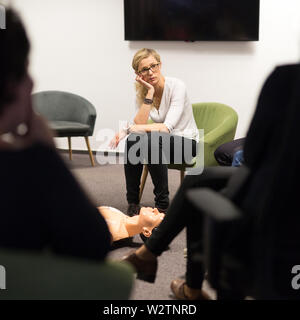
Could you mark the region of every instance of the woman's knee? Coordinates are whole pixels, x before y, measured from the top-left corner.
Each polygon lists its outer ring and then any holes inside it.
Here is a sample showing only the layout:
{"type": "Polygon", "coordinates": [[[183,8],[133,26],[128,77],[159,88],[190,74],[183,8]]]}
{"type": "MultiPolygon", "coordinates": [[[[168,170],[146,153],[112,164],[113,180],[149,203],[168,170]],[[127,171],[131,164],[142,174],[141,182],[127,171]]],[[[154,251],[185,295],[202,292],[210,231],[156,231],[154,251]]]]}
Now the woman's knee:
{"type": "Polygon", "coordinates": [[[127,151],[134,145],[137,143],[142,143],[143,136],[142,134],[132,133],[127,137],[125,144],[125,147],[127,151]]]}

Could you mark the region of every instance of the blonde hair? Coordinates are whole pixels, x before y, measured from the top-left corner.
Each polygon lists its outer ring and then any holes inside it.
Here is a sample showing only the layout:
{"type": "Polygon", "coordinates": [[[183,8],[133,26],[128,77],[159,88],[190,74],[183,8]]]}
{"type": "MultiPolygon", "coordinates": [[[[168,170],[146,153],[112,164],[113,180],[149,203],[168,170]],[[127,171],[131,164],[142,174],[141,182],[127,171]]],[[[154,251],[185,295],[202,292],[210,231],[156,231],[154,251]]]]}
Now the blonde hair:
{"type": "MultiPolygon", "coordinates": [[[[154,49],[144,48],[143,48],[136,52],[136,53],[133,58],[132,62],[132,66],[135,71],[136,72],[140,71],[138,69],[140,62],[144,59],[150,57],[148,56],[152,56],[158,61],[156,62],[161,63],[160,56],[154,49]]],[[[138,107],[142,105],[144,100],[147,93],[147,89],[145,87],[138,83],[135,84],[136,90],[136,95],[138,107]]]]}

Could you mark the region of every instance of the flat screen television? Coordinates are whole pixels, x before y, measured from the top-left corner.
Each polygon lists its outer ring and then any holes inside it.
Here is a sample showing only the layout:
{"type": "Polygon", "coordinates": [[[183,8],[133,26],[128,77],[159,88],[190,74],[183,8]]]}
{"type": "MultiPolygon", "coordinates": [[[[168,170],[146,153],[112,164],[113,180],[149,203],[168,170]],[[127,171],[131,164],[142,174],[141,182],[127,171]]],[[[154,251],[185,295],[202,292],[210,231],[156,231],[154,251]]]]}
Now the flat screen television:
{"type": "Polygon", "coordinates": [[[124,0],[125,40],[172,40],[195,41],[259,41],[259,0],[124,0]]]}

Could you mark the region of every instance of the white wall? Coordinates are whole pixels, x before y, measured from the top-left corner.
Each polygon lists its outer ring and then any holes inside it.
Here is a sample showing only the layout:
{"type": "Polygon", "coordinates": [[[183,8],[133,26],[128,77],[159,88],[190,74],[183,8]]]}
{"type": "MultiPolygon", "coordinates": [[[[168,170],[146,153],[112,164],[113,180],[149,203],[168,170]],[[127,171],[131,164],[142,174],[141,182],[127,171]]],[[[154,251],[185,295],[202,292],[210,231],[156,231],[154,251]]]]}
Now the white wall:
{"type": "MultiPolygon", "coordinates": [[[[31,71],[35,81],[35,91],[55,89],[69,91],[84,96],[96,106],[98,114],[94,136],[91,140],[92,149],[98,150],[102,144],[95,138],[98,131],[105,128],[117,129],[119,120],[131,119],[134,111],[134,74],[131,68],[131,60],[135,52],[142,47],[153,47],[161,54],[164,74],[180,78],[186,83],[191,102],[212,101],[222,102],[233,107],[239,113],[239,122],[236,137],[241,137],[245,135],[255,107],[259,91],[266,77],[277,64],[296,62],[300,56],[300,0],[261,0],[260,19],[260,42],[196,42],[192,43],[180,42],[129,42],[124,40],[123,0],[14,0],[13,3],[23,17],[32,41],[31,71]]],[[[75,138],[73,142],[74,149],[86,149],[83,138],[75,138]]],[[[58,146],[66,147],[66,139],[59,139],[58,146]]]]}

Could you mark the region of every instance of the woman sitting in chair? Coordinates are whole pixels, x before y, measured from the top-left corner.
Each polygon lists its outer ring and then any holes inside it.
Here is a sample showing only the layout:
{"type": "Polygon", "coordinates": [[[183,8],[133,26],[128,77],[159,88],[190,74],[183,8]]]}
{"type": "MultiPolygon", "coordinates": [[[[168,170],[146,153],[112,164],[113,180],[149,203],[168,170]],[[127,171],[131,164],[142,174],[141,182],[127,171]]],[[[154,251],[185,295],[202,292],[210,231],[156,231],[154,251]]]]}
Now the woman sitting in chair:
{"type": "Polygon", "coordinates": [[[133,125],[129,126],[117,134],[111,142],[111,147],[115,148],[121,139],[130,133],[126,142],[125,171],[128,207],[128,215],[132,216],[139,213],[139,190],[144,160],[147,165],[154,185],[155,205],[160,211],[166,211],[169,205],[169,199],[167,163],[189,163],[196,154],[197,145],[199,134],[193,115],[192,106],[189,100],[184,82],[175,78],[164,77],[161,72],[161,60],[159,55],[154,49],[144,49],[138,50],[133,59],[132,66],[136,75],[136,81],[137,111],[133,125]],[[149,116],[154,123],[148,124],[149,116]],[[136,152],[140,148],[138,159],[136,152]]]}
{"type": "Polygon", "coordinates": [[[273,269],[264,268],[267,274],[263,280],[267,282],[272,280],[282,297],[292,296],[296,291],[291,289],[289,275],[291,266],[296,265],[300,244],[298,228],[300,221],[298,211],[293,209],[298,206],[299,182],[299,173],[298,166],[300,158],[299,147],[295,148],[299,142],[298,136],[300,64],[277,67],[267,79],[261,91],[256,110],[246,137],[244,149],[244,162],[251,172],[244,185],[234,192],[224,189],[229,179],[239,169],[234,167],[206,167],[202,175],[187,175],[169,208],[164,219],[148,240],[137,250],[129,252],[123,259],[134,266],[140,279],[147,281],[154,282],[158,264],[158,258],[166,249],[177,235],[186,227],[187,231],[187,246],[188,250],[186,274],[186,278],[173,280],[171,284],[171,288],[176,298],[185,300],[208,299],[208,295],[202,288],[205,270],[203,259],[203,217],[195,208],[186,196],[187,190],[197,188],[205,187],[221,191],[250,216],[249,226],[252,222],[262,234],[268,234],[269,239],[255,248],[262,260],[273,259],[274,263],[267,266],[273,269]],[[280,255],[274,248],[281,248],[284,254],[280,255]],[[289,154],[289,166],[286,165],[286,154],[289,154]],[[288,255],[289,249],[294,255],[288,255]],[[270,251],[270,243],[274,246],[270,251]],[[278,130],[278,123],[282,125],[278,130]]]}

